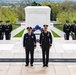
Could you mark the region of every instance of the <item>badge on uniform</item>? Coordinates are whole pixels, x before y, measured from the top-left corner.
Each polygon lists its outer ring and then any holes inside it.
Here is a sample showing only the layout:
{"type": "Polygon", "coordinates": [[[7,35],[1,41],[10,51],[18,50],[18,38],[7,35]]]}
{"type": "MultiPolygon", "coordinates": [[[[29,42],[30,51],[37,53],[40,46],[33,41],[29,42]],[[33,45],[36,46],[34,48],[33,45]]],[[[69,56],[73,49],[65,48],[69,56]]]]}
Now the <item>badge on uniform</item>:
{"type": "Polygon", "coordinates": [[[44,36],[44,34],[41,35],[44,36]]]}
{"type": "Polygon", "coordinates": [[[42,32],[42,39],[44,39],[44,34],[42,32]]]}
{"type": "Polygon", "coordinates": [[[9,29],[9,26],[8,27],[9,29]]]}
{"type": "Polygon", "coordinates": [[[49,32],[47,36],[49,37],[49,35],[50,37],[49,32]]]}
{"type": "Polygon", "coordinates": [[[32,37],[33,39],[33,36],[32,37]]]}

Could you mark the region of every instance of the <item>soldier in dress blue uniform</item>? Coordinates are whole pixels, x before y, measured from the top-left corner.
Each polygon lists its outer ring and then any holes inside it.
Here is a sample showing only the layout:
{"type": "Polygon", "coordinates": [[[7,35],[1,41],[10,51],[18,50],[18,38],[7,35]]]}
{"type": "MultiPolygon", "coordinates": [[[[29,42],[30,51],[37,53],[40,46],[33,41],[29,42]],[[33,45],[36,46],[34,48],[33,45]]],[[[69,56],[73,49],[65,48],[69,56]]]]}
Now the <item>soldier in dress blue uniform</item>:
{"type": "Polygon", "coordinates": [[[65,25],[64,23],[63,30],[65,34],[64,33],[65,40],[69,40],[69,36],[71,31],[71,27],[68,20],[67,20],[65,25]]]}
{"type": "Polygon", "coordinates": [[[23,47],[25,48],[26,56],[26,65],[24,66],[28,66],[29,64],[29,53],[31,57],[30,61],[30,65],[33,66],[34,58],[34,50],[36,46],[36,38],[35,34],[32,33],[32,27],[27,27],[28,33],[25,34],[23,40],[23,47]]]}
{"type": "Polygon", "coordinates": [[[44,26],[44,30],[43,31],[40,35],[40,45],[42,49],[42,53],[43,61],[43,67],[46,67],[44,66],[48,67],[49,57],[49,50],[52,45],[52,36],[50,32],[48,31],[47,30],[48,25],[42,25],[44,26]]]}
{"type": "Polygon", "coordinates": [[[4,26],[5,36],[6,40],[10,40],[11,37],[12,25],[11,26],[9,19],[7,22],[6,20],[6,25],[4,26]]]}
{"type": "Polygon", "coordinates": [[[72,37],[73,40],[76,40],[76,21],[72,21],[75,23],[71,25],[72,37]]]}
{"type": "Polygon", "coordinates": [[[0,21],[0,40],[3,40],[3,38],[4,26],[2,23],[2,21],[0,21]]]}

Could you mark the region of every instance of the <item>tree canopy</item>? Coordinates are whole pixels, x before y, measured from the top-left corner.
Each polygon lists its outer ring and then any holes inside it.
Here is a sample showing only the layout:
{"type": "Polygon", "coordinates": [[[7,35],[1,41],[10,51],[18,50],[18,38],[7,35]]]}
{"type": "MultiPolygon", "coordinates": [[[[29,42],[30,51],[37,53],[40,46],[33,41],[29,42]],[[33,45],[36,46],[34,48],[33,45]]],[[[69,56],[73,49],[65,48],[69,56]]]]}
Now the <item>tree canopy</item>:
{"type": "Polygon", "coordinates": [[[0,20],[7,21],[5,20],[9,20],[12,22],[10,23],[15,23],[16,21],[17,20],[22,21],[25,17],[25,12],[24,8],[27,6],[49,6],[51,9],[50,20],[54,21],[58,21],[58,23],[64,24],[66,19],[67,20],[69,20],[72,24],[73,20],[76,20],[76,3],[71,1],[65,0],[65,1],[61,3],[51,2],[45,2],[39,3],[35,2],[35,1],[31,3],[30,1],[29,3],[29,0],[28,1],[27,3],[25,0],[21,0],[20,2],[13,4],[12,2],[11,4],[9,3],[7,4],[5,3],[0,4],[0,20]],[[4,4],[7,6],[9,5],[10,7],[3,7],[4,4]]]}

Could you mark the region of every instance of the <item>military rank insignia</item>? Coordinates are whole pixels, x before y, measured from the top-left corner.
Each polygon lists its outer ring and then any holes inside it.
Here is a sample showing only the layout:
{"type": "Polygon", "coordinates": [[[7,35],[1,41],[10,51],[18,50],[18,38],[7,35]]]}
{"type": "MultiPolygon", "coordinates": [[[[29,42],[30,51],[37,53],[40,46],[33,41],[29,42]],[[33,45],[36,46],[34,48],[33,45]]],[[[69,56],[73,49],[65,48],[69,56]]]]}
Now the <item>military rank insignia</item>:
{"type": "Polygon", "coordinates": [[[49,37],[49,35],[50,37],[49,32],[47,36],[49,37]]]}
{"type": "Polygon", "coordinates": [[[32,37],[33,39],[33,36],[32,37]]]}

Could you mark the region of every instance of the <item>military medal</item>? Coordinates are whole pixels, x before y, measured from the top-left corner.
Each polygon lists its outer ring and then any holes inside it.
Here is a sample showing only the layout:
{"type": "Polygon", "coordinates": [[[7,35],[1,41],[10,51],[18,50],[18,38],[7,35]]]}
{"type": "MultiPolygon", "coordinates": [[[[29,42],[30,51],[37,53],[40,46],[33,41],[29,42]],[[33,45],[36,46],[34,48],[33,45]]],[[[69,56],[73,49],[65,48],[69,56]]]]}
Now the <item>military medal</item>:
{"type": "Polygon", "coordinates": [[[33,39],[33,36],[32,37],[33,39]]]}
{"type": "Polygon", "coordinates": [[[44,34],[41,35],[44,36],[44,34]]]}
{"type": "Polygon", "coordinates": [[[26,38],[28,38],[27,36],[26,38]]]}

